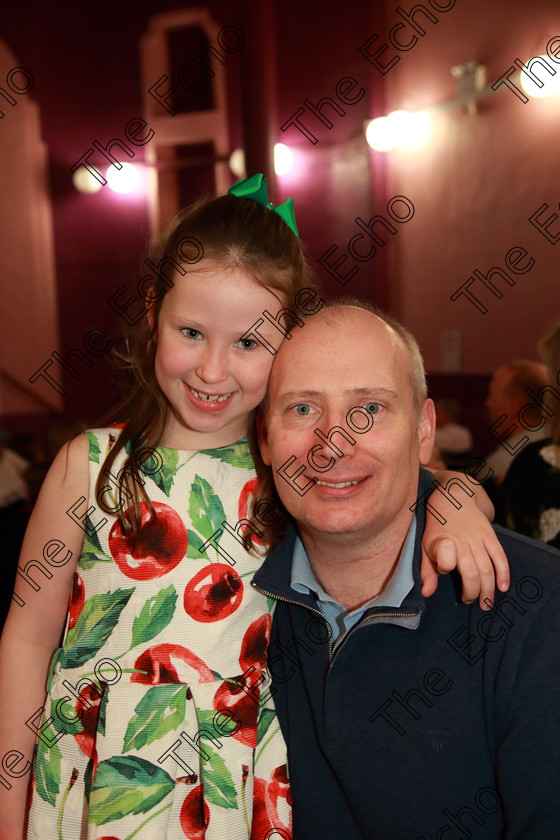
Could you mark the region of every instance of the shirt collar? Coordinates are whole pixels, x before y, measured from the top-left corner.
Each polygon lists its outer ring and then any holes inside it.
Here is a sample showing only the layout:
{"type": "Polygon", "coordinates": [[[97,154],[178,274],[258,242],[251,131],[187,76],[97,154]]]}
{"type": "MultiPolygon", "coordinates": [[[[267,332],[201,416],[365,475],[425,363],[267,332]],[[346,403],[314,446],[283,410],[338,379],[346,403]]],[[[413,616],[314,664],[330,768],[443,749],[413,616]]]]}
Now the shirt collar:
{"type": "MultiPolygon", "coordinates": [[[[387,606],[400,607],[404,599],[413,587],[414,583],[412,572],[416,531],[416,517],[413,517],[394,572],[383,592],[371,599],[359,609],[364,610],[371,607],[387,606]]],[[[326,593],[315,577],[301,539],[297,535],[294,546],[291,579],[291,588],[303,594],[313,593],[321,603],[337,603],[335,598],[326,593]]]]}

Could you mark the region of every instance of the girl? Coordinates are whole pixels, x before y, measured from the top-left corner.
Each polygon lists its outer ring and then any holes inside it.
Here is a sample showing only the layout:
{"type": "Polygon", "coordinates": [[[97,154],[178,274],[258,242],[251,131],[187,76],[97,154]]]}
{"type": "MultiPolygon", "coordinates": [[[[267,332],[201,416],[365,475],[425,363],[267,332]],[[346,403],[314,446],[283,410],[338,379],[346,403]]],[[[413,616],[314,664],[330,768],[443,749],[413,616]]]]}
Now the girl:
{"type": "MultiPolygon", "coordinates": [[[[294,302],[310,313],[311,282],[288,199],[281,209],[268,204],[262,175],[233,186],[230,195],[189,207],[168,240],[152,286],[146,290],[147,312],[128,347],[128,363],[135,380],[128,391],[124,428],[94,429],[62,448],[46,478],[25,539],[20,562],[21,577],[0,645],[1,683],[1,840],[20,840],[25,835],[27,774],[36,740],[27,837],[36,840],[149,840],[290,838],[290,816],[285,747],[275,717],[265,665],[272,606],[248,585],[263,556],[243,542],[256,481],[246,437],[251,413],[263,399],[274,354],[285,331],[269,319],[294,302]]],[[[482,544],[464,536],[480,529],[482,514],[464,505],[454,533],[431,517],[425,541],[433,560],[447,567],[455,566],[454,545],[440,537],[454,534],[464,574],[472,576],[474,566],[490,566],[482,544]]],[[[488,534],[486,542],[504,581],[503,558],[488,534]]],[[[428,570],[426,588],[434,588],[434,571],[428,570]]]]}

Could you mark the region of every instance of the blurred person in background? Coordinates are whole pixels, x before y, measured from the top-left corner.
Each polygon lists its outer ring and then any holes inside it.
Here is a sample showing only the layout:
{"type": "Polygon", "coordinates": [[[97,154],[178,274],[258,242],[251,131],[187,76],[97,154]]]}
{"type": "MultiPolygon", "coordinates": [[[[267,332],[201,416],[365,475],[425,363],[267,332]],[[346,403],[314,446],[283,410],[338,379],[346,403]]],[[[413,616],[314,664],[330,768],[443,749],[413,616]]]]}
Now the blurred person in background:
{"type": "MultiPolygon", "coordinates": [[[[528,435],[531,442],[543,439],[547,434],[544,428],[544,422],[537,430],[528,432],[521,424],[518,418],[519,412],[528,403],[527,387],[537,393],[547,382],[547,372],[545,364],[523,360],[510,362],[498,368],[490,381],[485,405],[495,430],[494,438],[504,440],[486,459],[486,463],[493,471],[493,481],[497,487],[504,479],[514,459],[521,451],[520,442],[528,435]],[[514,424],[517,428],[511,435],[506,433],[514,424]]],[[[538,417],[538,411],[529,412],[531,423],[538,417]]],[[[494,502],[494,497],[491,491],[485,486],[494,502]]]]}
{"type": "Polygon", "coordinates": [[[466,427],[459,424],[460,410],[459,403],[454,399],[441,398],[435,401],[436,415],[436,421],[435,444],[444,456],[448,453],[455,455],[467,453],[473,448],[473,440],[470,430],[466,427]]]}
{"type": "Polygon", "coordinates": [[[20,551],[29,517],[27,508],[28,488],[25,475],[30,463],[7,446],[8,438],[4,432],[0,432],[0,564],[1,574],[0,599],[0,630],[9,609],[20,551]]]}
{"type": "Polygon", "coordinates": [[[544,413],[541,433],[546,435],[540,439],[527,443],[513,462],[499,491],[497,518],[499,522],[509,528],[560,549],[560,321],[552,331],[539,342],[539,352],[547,368],[549,386],[541,398],[544,413]],[[546,417],[550,422],[544,423],[546,417]]]}

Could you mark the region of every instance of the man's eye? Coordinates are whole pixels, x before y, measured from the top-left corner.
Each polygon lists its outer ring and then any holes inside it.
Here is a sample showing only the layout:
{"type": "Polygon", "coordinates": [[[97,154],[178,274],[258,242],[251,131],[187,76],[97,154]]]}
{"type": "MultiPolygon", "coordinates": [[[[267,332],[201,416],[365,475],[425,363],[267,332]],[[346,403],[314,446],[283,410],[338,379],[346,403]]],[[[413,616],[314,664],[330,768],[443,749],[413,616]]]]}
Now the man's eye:
{"type": "Polygon", "coordinates": [[[307,404],[299,404],[294,407],[297,414],[301,416],[307,416],[311,413],[311,409],[309,405],[307,404]]]}
{"type": "Polygon", "coordinates": [[[367,402],[363,407],[371,414],[377,414],[379,411],[381,407],[379,403],[373,402],[367,402]]]}
{"type": "Polygon", "coordinates": [[[255,340],[247,338],[242,338],[237,343],[242,349],[247,350],[251,350],[258,346],[258,344],[255,340]]]}
{"type": "Polygon", "coordinates": [[[190,339],[197,339],[202,337],[200,332],[197,330],[193,328],[183,328],[182,331],[185,336],[186,337],[190,339]]]}

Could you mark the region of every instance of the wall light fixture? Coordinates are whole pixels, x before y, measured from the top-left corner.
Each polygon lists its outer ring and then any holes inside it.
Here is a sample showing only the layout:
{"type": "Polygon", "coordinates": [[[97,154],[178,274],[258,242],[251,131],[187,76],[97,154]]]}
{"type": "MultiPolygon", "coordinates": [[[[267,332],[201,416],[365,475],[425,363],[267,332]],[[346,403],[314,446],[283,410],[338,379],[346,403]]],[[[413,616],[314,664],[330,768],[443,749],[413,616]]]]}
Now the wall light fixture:
{"type": "Polygon", "coordinates": [[[492,89],[485,86],[486,75],[484,66],[475,60],[465,64],[455,66],[450,70],[457,83],[457,96],[452,100],[446,101],[416,112],[397,110],[384,117],[379,117],[364,124],[367,143],[376,151],[390,151],[394,149],[416,149],[426,144],[432,135],[433,127],[432,115],[451,108],[464,107],[469,115],[474,115],[477,111],[477,101],[492,93],[492,89]]]}

